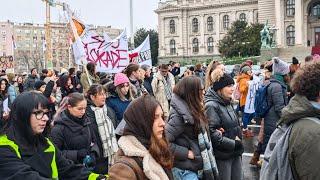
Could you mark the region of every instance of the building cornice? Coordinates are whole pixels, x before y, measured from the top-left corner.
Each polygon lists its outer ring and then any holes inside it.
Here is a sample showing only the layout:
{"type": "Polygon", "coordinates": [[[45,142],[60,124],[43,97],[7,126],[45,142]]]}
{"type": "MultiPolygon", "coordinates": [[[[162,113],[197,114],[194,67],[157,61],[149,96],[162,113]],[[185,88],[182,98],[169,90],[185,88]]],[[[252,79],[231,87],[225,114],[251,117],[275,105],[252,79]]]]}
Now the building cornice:
{"type": "Polygon", "coordinates": [[[248,0],[246,1],[237,1],[225,3],[215,4],[201,5],[197,5],[192,7],[188,6],[180,6],[168,4],[168,5],[162,8],[155,10],[155,11],[157,14],[165,12],[172,12],[185,10],[189,11],[198,10],[212,9],[216,8],[231,7],[235,6],[244,5],[258,4],[258,0],[248,0]]]}

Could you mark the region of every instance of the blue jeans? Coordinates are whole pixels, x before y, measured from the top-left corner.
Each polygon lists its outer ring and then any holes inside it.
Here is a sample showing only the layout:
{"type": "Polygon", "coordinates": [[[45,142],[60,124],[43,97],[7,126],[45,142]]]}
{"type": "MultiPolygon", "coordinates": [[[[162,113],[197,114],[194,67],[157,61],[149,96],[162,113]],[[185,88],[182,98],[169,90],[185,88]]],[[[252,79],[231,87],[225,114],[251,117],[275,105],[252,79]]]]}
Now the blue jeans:
{"type": "Polygon", "coordinates": [[[178,168],[173,168],[172,171],[174,179],[175,180],[198,180],[198,176],[195,172],[187,170],[183,170],[178,168]]]}

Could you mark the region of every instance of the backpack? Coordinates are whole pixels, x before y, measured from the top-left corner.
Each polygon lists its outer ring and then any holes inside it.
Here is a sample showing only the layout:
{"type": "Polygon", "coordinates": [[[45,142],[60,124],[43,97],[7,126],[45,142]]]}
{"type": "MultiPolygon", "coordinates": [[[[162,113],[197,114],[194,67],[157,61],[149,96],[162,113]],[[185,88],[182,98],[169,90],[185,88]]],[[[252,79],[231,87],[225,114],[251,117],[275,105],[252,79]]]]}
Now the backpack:
{"type": "Polygon", "coordinates": [[[268,88],[271,83],[267,83],[269,84],[263,85],[256,91],[256,92],[254,104],[255,113],[255,117],[260,118],[264,118],[266,114],[267,114],[271,107],[268,103],[267,94],[268,88]]]}
{"type": "MultiPolygon", "coordinates": [[[[289,124],[291,125],[285,125],[277,127],[275,131],[272,134],[268,143],[266,150],[264,154],[264,160],[260,173],[260,180],[294,180],[293,174],[291,168],[288,155],[289,143],[289,137],[294,123],[289,124]]],[[[319,124],[320,124],[320,120],[318,118],[310,117],[309,116],[308,120],[311,120],[319,124]]]]}
{"type": "Polygon", "coordinates": [[[233,96],[234,99],[236,100],[240,100],[241,94],[240,95],[240,91],[239,87],[240,89],[239,84],[238,82],[237,84],[234,91],[233,96]]]}

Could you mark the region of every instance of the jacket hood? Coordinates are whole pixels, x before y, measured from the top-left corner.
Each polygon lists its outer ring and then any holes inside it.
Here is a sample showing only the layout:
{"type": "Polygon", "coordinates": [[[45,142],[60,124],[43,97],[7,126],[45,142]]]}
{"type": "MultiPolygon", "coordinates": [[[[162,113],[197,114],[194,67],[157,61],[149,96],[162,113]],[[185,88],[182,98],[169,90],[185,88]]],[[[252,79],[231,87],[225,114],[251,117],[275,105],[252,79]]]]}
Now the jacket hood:
{"type": "Polygon", "coordinates": [[[247,79],[250,80],[251,76],[247,74],[243,73],[241,74],[237,77],[237,82],[238,82],[243,79],[247,79]]]}
{"type": "Polygon", "coordinates": [[[186,102],[177,95],[175,94],[174,93],[171,101],[170,106],[176,110],[178,114],[180,114],[186,122],[189,122],[190,124],[194,124],[194,119],[192,115],[186,102]]]}
{"type": "Polygon", "coordinates": [[[85,118],[85,114],[83,118],[81,118],[71,117],[70,113],[66,110],[61,113],[60,118],[55,121],[55,125],[62,125],[67,127],[71,130],[69,131],[75,132],[80,130],[85,126],[86,126],[91,123],[85,118]]]}
{"type": "Polygon", "coordinates": [[[307,98],[303,96],[297,95],[295,95],[290,101],[288,105],[282,110],[282,116],[280,120],[280,123],[290,124],[292,122],[299,119],[309,117],[320,117],[320,109],[315,108],[307,98]]]}
{"type": "Polygon", "coordinates": [[[214,91],[212,87],[210,87],[207,91],[204,98],[204,102],[206,103],[212,101],[218,102],[219,103],[223,105],[224,106],[228,104],[228,102],[223,99],[223,98],[219,96],[217,92],[214,91]]]}

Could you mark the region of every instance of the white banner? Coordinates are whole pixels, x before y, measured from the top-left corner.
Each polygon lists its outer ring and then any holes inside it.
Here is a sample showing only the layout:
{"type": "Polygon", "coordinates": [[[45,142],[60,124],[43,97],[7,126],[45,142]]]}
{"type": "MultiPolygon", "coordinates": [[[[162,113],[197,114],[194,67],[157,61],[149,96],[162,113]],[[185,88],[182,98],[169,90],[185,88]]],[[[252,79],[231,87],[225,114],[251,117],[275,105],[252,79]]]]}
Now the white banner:
{"type": "Polygon", "coordinates": [[[152,66],[151,50],[150,45],[149,34],[147,37],[141,45],[132,51],[131,51],[129,55],[130,63],[135,63],[140,65],[147,64],[147,65],[152,66]]]}
{"type": "Polygon", "coordinates": [[[96,32],[92,30],[87,30],[73,45],[74,54],[77,64],[81,64],[81,57],[85,56],[88,63],[91,62],[95,63],[97,66],[97,71],[100,72],[116,73],[120,72],[129,64],[128,53],[128,41],[125,29],[116,39],[110,41],[110,37],[99,36],[96,32]]]}

